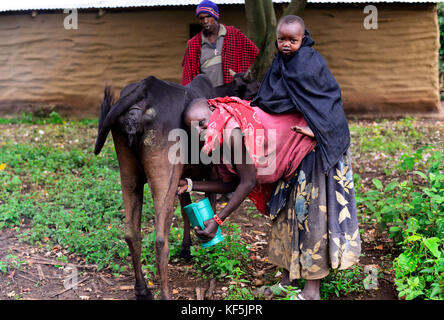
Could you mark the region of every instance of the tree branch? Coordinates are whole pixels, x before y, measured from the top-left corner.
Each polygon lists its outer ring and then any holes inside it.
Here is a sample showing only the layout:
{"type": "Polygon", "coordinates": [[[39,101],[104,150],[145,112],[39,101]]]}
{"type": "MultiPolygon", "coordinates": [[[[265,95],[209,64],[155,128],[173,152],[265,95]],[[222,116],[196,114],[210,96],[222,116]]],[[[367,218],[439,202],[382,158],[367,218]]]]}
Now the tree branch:
{"type": "Polygon", "coordinates": [[[245,11],[247,23],[248,31],[248,37],[260,50],[265,44],[265,37],[267,25],[263,4],[263,0],[245,0],[245,11]]]}
{"type": "Polygon", "coordinates": [[[272,1],[268,0],[264,0],[263,3],[263,7],[265,16],[265,20],[267,24],[266,28],[268,33],[270,31],[272,31],[270,29],[274,27],[275,28],[277,23],[276,18],[276,16],[274,8],[272,1]]]}
{"type": "Polygon", "coordinates": [[[303,11],[306,5],[307,1],[308,0],[291,0],[290,4],[287,7],[284,11],[282,16],[291,15],[297,15],[299,16],[303,11]]]}
{"type": "MultiPolygon", "coordinates": [[[[245,10],[248,29],[248,36],[259,49],[260,53],[253,63],[251,70],[254,78],[261,82],[271,64],[276,53],[276,49],[275,45],[276,39],[276,30],[277,20],[272,0],[245,0],[245,10]]],[[[288,6],[283,12],[283,16],[292,14],[296,15],[300,15],[306,6],[307,0],[292,0],[288,6]]]]}

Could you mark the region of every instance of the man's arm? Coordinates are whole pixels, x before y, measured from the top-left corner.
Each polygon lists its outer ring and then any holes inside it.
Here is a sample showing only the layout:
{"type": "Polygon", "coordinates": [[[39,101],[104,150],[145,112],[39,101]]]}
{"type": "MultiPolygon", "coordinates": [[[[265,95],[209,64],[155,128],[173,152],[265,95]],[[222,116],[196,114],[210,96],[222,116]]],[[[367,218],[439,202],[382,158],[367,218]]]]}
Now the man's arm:
{"type": "Polygon", "coordinates": [[[199,60],[200,58],[200,43],[199,39],[200,37],[200,33],[187,41],[187,45],[182,62],[183,72],[181,85],[187,85],[198,75],[200,66],[199,60]]]}
{"type": "Polygon", "coordinates": [[[224,41],[224,48],[222,54],[224,78],[224,82],[228,83],[232,81],[232,77],[229,71],[231,69],[237,73],[246,72],[253,62],[258,54],[259,50],[250,39],[246,36],[238,29],[232,26],[226,26],[227,30],[227,35],[224,41]]]}

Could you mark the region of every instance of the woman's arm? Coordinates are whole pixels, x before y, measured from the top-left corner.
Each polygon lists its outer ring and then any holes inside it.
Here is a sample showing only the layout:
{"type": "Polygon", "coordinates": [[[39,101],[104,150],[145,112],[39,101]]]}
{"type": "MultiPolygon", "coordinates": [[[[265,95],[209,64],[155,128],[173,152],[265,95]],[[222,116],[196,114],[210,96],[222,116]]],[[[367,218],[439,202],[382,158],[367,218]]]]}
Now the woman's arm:
{"type": "MultiPolygon", "coordinates": [[[[234,134],[230,140],[231,146],[231,158],[234,168],[239,176],[239,182],[233,192],[232,196],[225,207],[220,212],[218,215],[223,222],[232,212],[238,208],[254,187],[256,184],[256,169],[246,149],[242,135],[234,134]],[[237,151],[242,153],[241,163],[236,163],[234,155],[237,151]]],[[[196,226],[195,230],[196,234],[205,242],[211,240],[216,234],[218,225],[214,219],[211,219],[204,222],[205,230],[202,230],[196,226]]],[[[240,130],[239,129],[232,130],[240,130]]]]}
{"type": "MultiPolygon", "coordinates": [[[[226,183],[220,180],[212,180],[208,181],[193,181],[193,185],[192,190],[197,191],[209,193],[218,193],[223,194],[233,192],[237,187],[239,183],[237,180],[226,183]]],[[[187,189],[188,185],[186,180],[180,180],[177,194],[183,194],[187,189]]]]}

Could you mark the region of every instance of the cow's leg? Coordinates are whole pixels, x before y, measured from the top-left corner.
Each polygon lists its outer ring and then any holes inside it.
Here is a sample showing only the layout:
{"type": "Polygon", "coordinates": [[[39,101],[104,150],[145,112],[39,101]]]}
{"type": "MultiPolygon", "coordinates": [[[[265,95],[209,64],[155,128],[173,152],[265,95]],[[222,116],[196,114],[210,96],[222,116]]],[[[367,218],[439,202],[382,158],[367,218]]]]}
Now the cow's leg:
{"type": "Polygon", "coordinates": [[[216,200],[217,194],[215,193],[205,193],[205,196],[209,198],[210,203],[214,213],[216,214],[217,213],[216,210],[216,200]]]}
{"type": "MultiPolygon", "coordinates": [[[[217,213],[216,210],[216,205],[217,193],[205,193],[205,194],[209,199],[210,203],[215,214],[217,213]]],[[[216,170],[214,166],[212,166],[209,179],[213,181],[215,181],[219,180],[216,170]]]]}
{"type": "Polygon", "coordinates": [[[152,299],[153,297],[152,292],[147,287],[142,270],[141,259],[142,240],[141,231],[141,217],[143,193],[143,183],[137,182],[138,183],[126,182],[122,179],[122,187],[125,206],[125,218],[126,222],[125,239],[129,247],[131,254],[133,266],[135,274],[135,294],[137,299],[152,299]]]}
{"type": "Polygon", "coordinates": [[[143,190],[145,181],[145,177],[143,169],[140,163],[133,153],[131,152],[122,138],[118,133],[113,132],[113,138],[119,163],[122,189],[125,211],[125,239],[128,245],[131,255],[135,277],[135,295],[137,299],[153,299],[152,292],[147,288],[142,269],[140,257],[141,255],[141,218],[143,198],[143,190]]]}
{"type": "Polygon", "coordinates": [[[156,257],[156,264],[161,286],[161,299],[169,299],[168,284],[168,256],[169,252],[168,241],[168,237],[172,221],[175,197],[179,180],[183,170],[183,165],[174,165],[169,162],[168,157],[168,145],[161,148],[143,148],[143,163],[145,172],[153,198],[156,215],[155,219],[156,237],[155,241],[156,257]]]}
{"type": "Polygon", "coordinates": [[[181,207],[181,212],[183,220],[183,230],[184,230],[183,234],[182,249],[181,247],[180,257],[188,261],[192,258],[190,251],[190,248],[192,244],[191,239],[190,230],[191,232],[190,223],[190,222],[187,215],[184,210],[184,207],[190,204],[191,204],[191,199],[189,193],[184,193],[180,195],[179,194],[179,199],[181,207]]]}

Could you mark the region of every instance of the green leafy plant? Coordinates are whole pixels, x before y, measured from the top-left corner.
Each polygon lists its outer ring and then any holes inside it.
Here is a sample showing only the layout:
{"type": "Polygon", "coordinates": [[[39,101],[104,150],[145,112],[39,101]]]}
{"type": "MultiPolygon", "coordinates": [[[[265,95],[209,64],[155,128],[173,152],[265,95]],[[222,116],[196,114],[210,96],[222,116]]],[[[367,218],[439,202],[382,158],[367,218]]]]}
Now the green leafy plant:
{"type": "MultiPolygon", "coordinates": [[[[356,265],[348,269],[342,270],[332,270],[325,278],[321,280],[320,295],[322,300],[326,300],[333,296],[338,297],[354,293],[364,292],[364,281],[365,276],[362,267],[358,265],[356,265]]],[[[301,290],[305,285],[305,279],[299,279],[295,287],[289,286],[287,288],[289,293],[284,297],[280,298],[279,300],[290,300],[298,294],[297,290],[301,290]]]]}
{"type": "Polygon", "coordinates": [[[251,281],[244,279],[246,272],[240,268],[236,267],[231,275],[226,276],[232,280],[228,288],[228,292],[225,300],[254,300],[254,296],[251,290],[247,285],[251,281]]]}
{"type": "Polygon", "coordinates": [[[22,270],[24,265],[25,265],[27,261],[19,259],[16,255],[10,254],[9,254],[5,256],[6,260],[2,261],[0,261],[0,272],[4,273],[5,275],[8,271],[8,269],[13,269],[22,270]]]}
{"type": "Polygon", "coordinates": [[[191,249],[191,253],[194,258],[194,263],[193,268],[201,273],[205,279],[210,276],[219,279],[224,279],[232,277],[236,270],[241,270],[241,267],[246,267],[249,252],[246,243],[240,238],[241,231],[240,226],[226,221],[221,228],[225,239],[221,242],[209,248],[202,248],[199,246],[193,246],[191,249]]]}
{"type": "Polygon", "coordinates": [[[0,261],[0,272],[4,274],[8,273],[7,272],[7,268],[8,264],[6,261],[0,261]]]}
{"type": "Polygon", "coordinates": [[[364,285],[363,278],[362,267],[358,266],[353,266],[352,268],[344,270],[333,270],[326,278],[322,280],[321,289],[321,299],[327,299],[330,295],[335,295],[338,297],[341,295],[345,295],[349,294],[353,292],[360,292],[364,291],[364,285]]]}
{"type": "MultiPolygon", "coordinates": [[[[422,297],[426,299],[431,299],[440,300],[444,299],[444,253],[442,240],[436,237],[426,238],[419,234],[414,233],[404,239],[404,252],[397,257],[394,262],[394,267],[396,274],[395,282],[400,296],[408,300],[414,299],[418,297],[422,297]]],[[[407,230],[406,235],[411,233],[407,230]]]]}
{"type": "Polygon", "coordinates": [[[394,261],[394,266],[396,277],[395,281],[400,297],[407,299],[421,298],[426,299],[443,299],[443,294],[444,254],[442,250],[442,241],[444,233],[444,155],[438,151],[432,151],[429,147],[424,147],[411,154],[402,156],[396,168],[399,172],[405,175],[406,181],[393,180],[384,187],[381,181],[373,179],[374,189],[367,192],[363,197],[363,203],[382,229],[388,229],[389,235],[403,251],[394,261]],[[428,168],[424,170],[414,170],[421,167],[428,168]],[[427,157],[424,152],[428,150],[427,157]]]}

